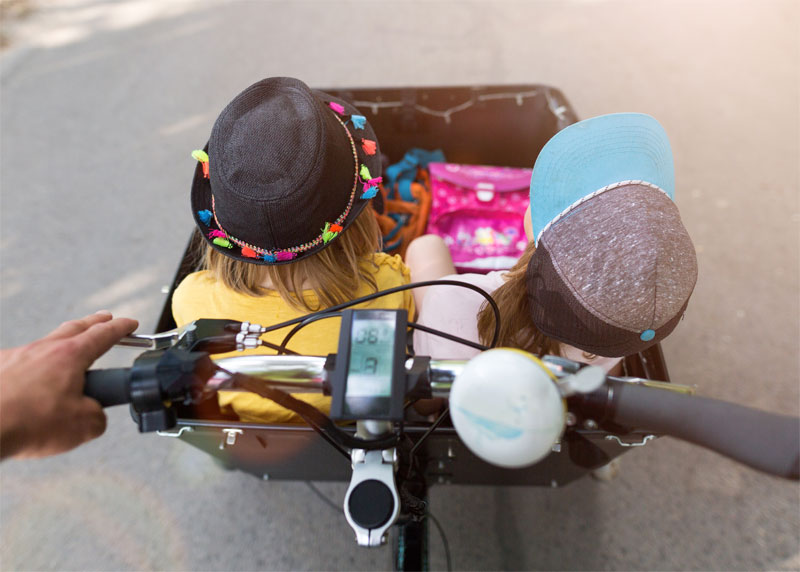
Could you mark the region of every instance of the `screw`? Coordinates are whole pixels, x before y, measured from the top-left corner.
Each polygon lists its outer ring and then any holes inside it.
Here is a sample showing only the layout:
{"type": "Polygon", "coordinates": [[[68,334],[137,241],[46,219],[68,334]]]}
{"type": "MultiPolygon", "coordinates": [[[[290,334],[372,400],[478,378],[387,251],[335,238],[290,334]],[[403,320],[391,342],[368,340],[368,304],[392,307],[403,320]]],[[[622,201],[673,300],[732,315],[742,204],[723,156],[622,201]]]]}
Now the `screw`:
{"type": "Polygon", "coordinates": [[[598,428],[598,424],[594,420],[590,419],[588,419],[584,421],[584,427],[587,429],[593,430],[598,428]]]}
{"type": "Polygon", "coordinates": [[[575,414],[571,412],[568,412],[565,421],[567,426],[574,426],[577,422],[577,418],[575,414]]]}
{"type": "Polygon", "coordinates": [[[266,473],[262,475],[262,479],[265,481],[268,481],[270,478],[269,474],[266,473]]]}

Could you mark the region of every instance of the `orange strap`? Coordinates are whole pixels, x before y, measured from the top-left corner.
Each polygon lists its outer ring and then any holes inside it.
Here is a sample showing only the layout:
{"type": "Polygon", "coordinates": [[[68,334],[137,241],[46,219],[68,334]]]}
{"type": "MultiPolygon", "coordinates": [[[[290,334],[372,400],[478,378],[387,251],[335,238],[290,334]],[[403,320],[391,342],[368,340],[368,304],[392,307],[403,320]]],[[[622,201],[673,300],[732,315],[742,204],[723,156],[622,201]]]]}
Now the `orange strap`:
{"type": "Polygon", "coordinates": [[[380,191],[383,195],[384,201],[385,214],[374,213],[383,236],[387,235],[395,229],[398,223],[388,215],[390,214],[402,214],[409,215],[405,225],[395,235],[392,240],[393,243],[399,240],[398,246],[392,249],[391,253],[398,254],[404,257],[408,244],[415,238],[424,234],[426,227],[431,205],[431,194],[426,184],[428,180],[427,172],[420,170],[417,177],[423,182],[412,182],[410,187],[411,193],[416,202],[410,202],[397,199],[387,199],[385,189],[381,186],[380,191]]]}

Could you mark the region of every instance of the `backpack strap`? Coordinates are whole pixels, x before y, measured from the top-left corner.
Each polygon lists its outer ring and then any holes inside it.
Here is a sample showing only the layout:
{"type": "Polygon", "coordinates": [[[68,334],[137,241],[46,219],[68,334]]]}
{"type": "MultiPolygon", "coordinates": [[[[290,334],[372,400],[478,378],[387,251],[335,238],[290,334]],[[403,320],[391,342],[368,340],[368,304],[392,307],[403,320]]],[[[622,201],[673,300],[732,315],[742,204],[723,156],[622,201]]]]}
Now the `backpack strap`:
{"type": "Polygon", "coordinates": [[[445,156],[441,150],[429,151],[417,148],[412,148],[405,155],[402,160],[386,168],[383,174],[389,200],[395,197],[395,186],[400,199],[406,201],[415,201],[411,190],[411,183],[416,179],[418,168],[426,168],[430,162],[445,162],[445,156]]]}

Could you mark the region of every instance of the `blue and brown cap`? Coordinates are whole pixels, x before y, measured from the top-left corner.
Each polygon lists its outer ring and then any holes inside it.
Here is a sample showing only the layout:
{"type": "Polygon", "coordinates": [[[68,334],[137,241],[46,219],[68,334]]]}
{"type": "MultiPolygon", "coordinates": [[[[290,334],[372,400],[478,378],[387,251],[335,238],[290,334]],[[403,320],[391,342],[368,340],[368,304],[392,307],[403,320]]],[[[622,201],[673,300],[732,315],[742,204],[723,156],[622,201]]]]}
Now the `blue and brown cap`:
{"type": "Polygon", "coordinates": [[[578,122],[555,135],[542,150],[533,171],[531,189],[532,219],[537,248],[528,266],[528,296],[532,320],[543,334],[588,352],[609,357],[629,355],[643,350],[669,335],[681,319],[697,279],[697,262],[694,248],[675,204],[672,156],[665,132],[654,118],[640,114],[613,114],[578,122]]]}

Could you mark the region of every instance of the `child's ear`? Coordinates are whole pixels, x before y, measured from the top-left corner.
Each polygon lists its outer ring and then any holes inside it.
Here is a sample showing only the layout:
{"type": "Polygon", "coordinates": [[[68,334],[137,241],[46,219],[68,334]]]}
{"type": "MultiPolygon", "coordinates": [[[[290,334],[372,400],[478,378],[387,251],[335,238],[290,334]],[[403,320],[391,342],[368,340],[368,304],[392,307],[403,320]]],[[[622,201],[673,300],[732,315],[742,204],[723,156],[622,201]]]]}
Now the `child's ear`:
{"type": "Polygon", "coordinates": [[[533,241],[534,239],[532,226],[531,209],[530,203],[524,214],[524,231],[528,241],[533,241]]]}

